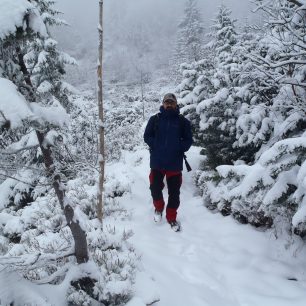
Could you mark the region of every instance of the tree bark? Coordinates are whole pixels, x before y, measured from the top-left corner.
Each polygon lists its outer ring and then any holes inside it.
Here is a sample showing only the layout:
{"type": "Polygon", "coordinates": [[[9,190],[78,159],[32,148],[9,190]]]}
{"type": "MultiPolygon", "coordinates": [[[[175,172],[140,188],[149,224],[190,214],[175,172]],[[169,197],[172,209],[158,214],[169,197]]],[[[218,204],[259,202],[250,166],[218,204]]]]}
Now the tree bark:
{"type": "Polygon", "coordinates": [[[71,205],[65,203],[65,194],[64,190],[61,185],[61,180],[59,174],[55,174],[55,169],[51,149],[50,147],[45,147],[43,141],[44,143],[44,134],[36,130],[36,133],[43,156],[44,162],[47,172],[48,177],[52,178],[52,185],[54,189],[58,199],[61,207],[63,211],[68,225],[70,229],[74,239],[75,245],[75,254],[78,264],[84,263],[88,261],[88,250],[86,236],[78,221],[73,220],[74,215],[74,211],[71,205]]]}
{"type": "Polygon", "coordinates": [[[102,223],[103,215],[103,193],[104,187],[105,165],[105,159],[104,126],[104,120],[103,97],[103,85],[102,78],[103,74],[102,72],[103,50],[103,0],[99,0],[99,29],[98,27],[99,34],[99,56],[97,72],[98,76],[98,102],[99,124],[99,171],[100,169],[99,176],[99,180],[97,206],[97,214],[98,218],[102,223]]]}
{"type": "MultiPolygon", "coordinates": [[[[74,213],[73,209],[70,205],[65,203],[65,194],[64,190],[61,186],[60,179],[60,174],[56,172],[55,166],[53,161],[51,147],[46,147],[44,143],[45,135],[41,132],[36,130],[36,133],[46,169],[48,177],[52,179],[52,185],[62,208],[68,225],[71,231],[75,244],[75,254],[78,264],[84,263],[88,261],[88,250],[86,236],[78,221],[73,220],[74,213]]],[[[24,62],[23,55],[20,50],[17,50],[18,54],[19,64],[24,75],[26,84],[30,87],[31,91],[30,95],[33,103],[35,101],[34,88],[30,78],[28,71],[24,62]]]]}

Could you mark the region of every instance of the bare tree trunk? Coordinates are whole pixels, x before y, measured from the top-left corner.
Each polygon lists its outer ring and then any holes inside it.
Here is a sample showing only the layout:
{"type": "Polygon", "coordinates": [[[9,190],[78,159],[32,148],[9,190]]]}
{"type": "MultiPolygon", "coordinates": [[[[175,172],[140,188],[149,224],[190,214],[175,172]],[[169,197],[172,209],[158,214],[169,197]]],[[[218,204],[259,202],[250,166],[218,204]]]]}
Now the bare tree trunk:
{"type": "Polygon", "coordinates": [[[98,101],[99,123],[99,170],[100,168],[99,177],[99,182],[97,212],[98,219],[102,222],[103,214],[103,192],[104,186],[105,164],[104,131],[104,121],[103,98],[103,86],[102,77],[103,73],[102,72],[103,50],[103,0],[99,0],[99,29],[98,27],[99,35],[99,57],[97,73],[98,75],[98,101]]]}
{"type": "Polygon", "coordinates": [[[144,94],[144,82],[143,71],[140,71],[140,76],[141,80],[140,78],[141,84],[141,97],[143,112],[143,120],[145,120],[145,109],[144,94]]]}
{"type": "Polygon", "coordinates": [[[36,130],[36,133],[43,156],[44,160],[44,163],[46,167],[48,176],[52,178],[52,185],[58,198],[60,205],[64,212],[66,219],[68,225],[72,233],[74,239],[75,245],[75,254],[78,264],[83,263],[88,261],[88,252],[86,236],[78,221],[73,221],[74,212],[73,208],[68,204],[65,205],[65,194],[63,188],[61,188],[61,184],[60,175],[55,173],[54,163],[53,161],[51,149],[50,147],[45,147],[44,143],[44,134],[36,130]]]}
{"type": "MultiPolygon", "coordinates": [[[[84,263],[88,261],[88,250],[86,236],[78,221],[73,221],[74,212],[73,208],[69,204],[65,204],[65,194],[63,188],[61,188],[60,175],[56,173],[53,159],[52,154],[51,147],[46,147],[44,143],[45,136],[41,131],[36,131],[36,133],[41,151],[43,156],[44,163],[47,171],[47,176],[52,179],[52,185],[54,189],[60,204],[63,211],[68,225],[70,229],[74,239],[75,245],[75,254],[78,264],[84,263]]],[[[23,55],[20,50],[17,50],[18,53],[19,63],[22,71],[25,76],[25,80],[27,84],[31,90],[31,97],[35,102],[35,96],[32,83],[30,77],[23,59],[23,55]]]]}

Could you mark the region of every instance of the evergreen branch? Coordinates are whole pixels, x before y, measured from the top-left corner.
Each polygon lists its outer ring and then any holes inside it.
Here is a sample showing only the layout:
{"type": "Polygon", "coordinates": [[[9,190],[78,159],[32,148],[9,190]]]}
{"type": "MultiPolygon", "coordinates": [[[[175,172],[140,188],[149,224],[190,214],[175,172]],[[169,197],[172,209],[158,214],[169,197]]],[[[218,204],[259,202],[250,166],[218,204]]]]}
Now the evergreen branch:
{"type": "Polygon", "coordinates": [[[278,68],[283,66],[287,66],[291,64],[295,64],[306,65],[306,60],[286,60],[288,61],[284,61],[273,64],[272,63],[268,63],[269,67],[272,68],[278,68]]]}
{"type": "Polygon", "coordinates": [[[30,186],[30,187],[41,186],[47,187],[51,186],[51,182],[50,184],[46,184],[38,183],[35,184],[21,180],[6,174],[0,173],[0,177],[9,178],[15,180],[19,182],[30,186]]]}
{"type": "Polygon", "coordinates": [[[31,256],[28,256],[31,254],[24,254],[26,255],[12,257],[6,256],[1,256],[0,259],[0,266],[3,266],[3,269],[1,271],[10,267],[14,270],[21,269],[25,269],[28,271],[40,268],[45,266],[49,262],[55,262],[61,259],[64,259],[71,256],[75,256],[75,255],[74,251],[72,254],[71,252],[64,254],[60,254],[56,256],[53,256],[56,254],[44,254],[38,253],[31,256]]]}
{"type": "Polygon", "coordinates": [[[306,88],[306,83],[300,82],[295,79],[290,80],[286,79],[288,80],[285,79],[284,81],[281,81],[281,84],[283,84],[297,86],[306,88]]]}
{"type": "Polygon", "coordinates": [[[2,151],[0,151],[0,155],[10,155],[17,154],[23,151],[33,149],[38,147],[39,145],[37,144],[35,145],[24,147],[19,149],[6,152],[2,151]]]}
{"type": "MultiPolygon", "coordinates": [[[[54,273],[43,279],[37,280],[38,281],[33,281],[33,283],[39,284],[39,285],[51,283],[53,281],[57,278],[64,275],[69,269],[71,265],[71,263],[68,263],[59,269],[54,273]]],[[[69,254],[69,256],[74,255],[76,254],[69,254]]],[[[64,257],[68,257],[68,254],[67,256],[64,257]]]]}

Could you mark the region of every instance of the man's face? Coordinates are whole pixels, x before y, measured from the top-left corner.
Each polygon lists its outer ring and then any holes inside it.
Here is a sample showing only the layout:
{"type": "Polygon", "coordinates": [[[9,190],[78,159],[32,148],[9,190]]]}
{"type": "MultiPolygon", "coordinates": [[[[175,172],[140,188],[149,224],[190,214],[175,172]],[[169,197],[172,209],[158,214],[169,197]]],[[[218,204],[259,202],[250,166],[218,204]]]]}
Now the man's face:
{"type": "Polygon", "coordinates": [[[177,107],[177,102],[176,102],[172,100],[167,100],[163,102],[163,107],[167,110],[175,110],[177,107]]]}

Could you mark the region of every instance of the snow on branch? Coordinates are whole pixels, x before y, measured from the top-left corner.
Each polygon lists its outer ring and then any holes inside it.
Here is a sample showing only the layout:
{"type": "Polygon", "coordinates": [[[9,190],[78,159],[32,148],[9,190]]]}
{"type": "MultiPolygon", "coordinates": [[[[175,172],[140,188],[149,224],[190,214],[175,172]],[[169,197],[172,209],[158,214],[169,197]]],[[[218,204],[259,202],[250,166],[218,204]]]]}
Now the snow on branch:
{"type": "Polygon", "coordinates": [[[25,135],[21,136],[21,137],[18,141],[14,142],[6,147],[4,151],[0,150],[0,155],[2,154],[4,155],[17,154],[25,150],[28,150],[33,148],[37,148],[39,144],[38,143],[37,137],[35,131],[31,131],[31,132],[25,135]]]}
{"type": "Polygon", "coordinates": [[[46,36],[47,32],[46,28],[34,5],[30,1],[24,0],[0,0],[0,40],[16,32],[17,28],[24,28],[26,21],[26,15],[29,21],[28,25],[33,31],[38,33],[42,35],[42,36],[46,36]]]}
{"type": "Polygon", "coordinates": [[[32,111],[38,118],[46,123],[57,126],[61,127],[68,123],[69,119],[69,117],[66,111],[59,101],[57,101],[53,96],[52,106],[43,106],[38,103],[31,103],[30,106],[32,111]]]}
{"type": "Polygon", "coordinates": [[[10,127],[15,128],[19,127],[23,125],[23,120],[33,117],[34,115],[30,108],[28,103],[22,95],[17,91],[17,87],[10,81],[4,78],[0,78],[0,90],[1,94],[0,101],[0,108],[1,114],[3,114],[6,119],[10,121],[10,127]]]}
{"type": "Polygon", "coordinates": [[[282,61],[274,64],[272,63],[268,63],[269,67],[272,68],[277,68],[285,66],[288,66],[294,64],[302,65],[306,65],[306,60],[300,60],[290,59],[292,60],[282,61]]]}
{"type": "Polygon", "coordinates": [[[0,259],[0,266],[3,269],[22,270],[20,271],[27,270],[31,270],[43,267],[48,263],[57,261],[64,258],[75,255],[73,252],[69,251],[70,252],[66,252],[57,254],[45,254],[39,253],[31,254],[27,254],[19,256],[1,256],[0,259]]]}

